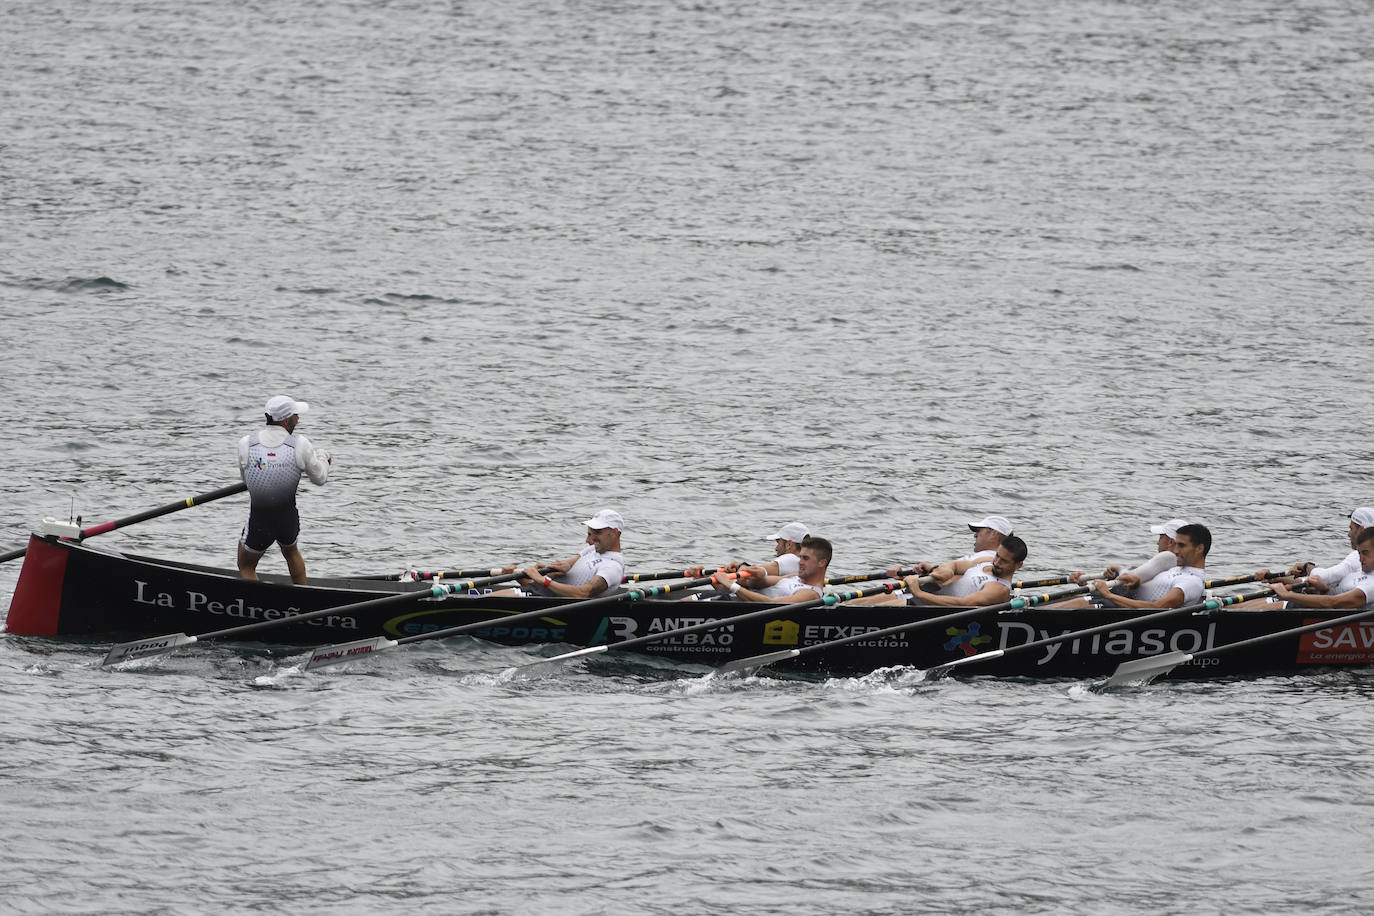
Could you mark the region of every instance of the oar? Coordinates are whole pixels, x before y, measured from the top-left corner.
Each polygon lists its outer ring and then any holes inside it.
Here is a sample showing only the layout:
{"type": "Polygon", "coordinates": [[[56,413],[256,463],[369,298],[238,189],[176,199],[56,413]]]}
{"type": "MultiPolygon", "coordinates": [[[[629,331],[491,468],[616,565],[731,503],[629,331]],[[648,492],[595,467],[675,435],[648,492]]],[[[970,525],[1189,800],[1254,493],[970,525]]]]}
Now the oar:
{"type": "Polygon", "coordinates": [[[759,667],[856,642],[882,638],[918,628],[952,623],[975,616],[1025,608],[1086,592],[1089,586],[1078,586],[1065,591],[1052,594],[1017,597],[1001,604],[968,608],[938,617],[921,619],[890,627],[820,643],[767,653],[725,663],[716,669],[716,673],[722,674],[759,667]]]}
{"type": "MultiPolygon", "coordinates": [[[[1128,683],[1146,683],[1180,665],[1197,658],[1217,655],[1269,641],[1303,634],[1359,621],[1374,616],[1374,608],[1368,608],[1354,614],[1275,632],[1189,653],[1178,651],[1151,656],[1122,663],[1101,687],[1110,687],[1128,683]]],[[[1264,589],[1259,595],[1272,593],[1272,589],[1264,589]]]]}
{"type": "MultiPolygon", "coordinates": [[[[95,525],[80,530],[78,538],[80,540],[163,515],[239,493],[243,492],[248,488],[244,482],[228,486],[178,501],[167,505],[113,521],[95,525]]],[[[0,562],[5,562],[25,555],[27,547],[0,554],[0,562]]]]}
{"type": "Polygon", "coordinates": [[[1073,580],[1069,575],[1061,575],[1060,576],[1031,580],[1025,580],[1013,581],[1012,586],[1013,590],[1019,590],[1048,587],[1071,584],[1073,580]]]}
{"type": "Polygon", "coordinates": [[[350,577],[357,580],[376,581],[399,581],[409,574],[418,580],[434,580],[502,575],[505,567],[432,571],[420,571],[410,570],[400,573],[365,575],[350,577]]]}
{"type": "Polygon", "coordinates": [[[476,622],[439,629],[394,640],[383,636],[326,646],[315,649],[304,666],[304,671],[353,660],[359,657],[417,641],[461,635],[488,627],[494,623],[511,624],[548,616],[552,614],[565,615],[570,612],[627,600],[634,601],[699,587],[714,582],[715,576],[705,576],[684,583],[664,586],[656,586],[645,590],[636,589],[579,601],[551,608],[547,607],[510,616],[487,618],[476,622]]]}
{"type": "Polygon", "coordinates": [[[620,651],[675,637],[741,623],[767,616],[776,616],[782,613],[790,614],[810,608],[824,606],[832,608],[842,603],[870,595],[894,591],[902,586],[898,583],[888,582],[879,586],[857,589],[821,597],[813,600],[780,605],[771,603],[762,609],[730,617],[709,620],[696,624],[629,639],[620,642],[583,648],[535,662],[521,667],[537,666],[610,651],[620,651]]]}
{"type": "MultiPolygon", "coordinates": [[[[487,569],[420,571],[410,570],[401,573],[355,576],[354,579],[376,581],[398,581],[409,575],[418,580],[438,580],[503,574],[504,566],[487,569]]],[[[651,573],[642,573],[626,574],[623,581],[632,582],[691,578],[681,569],[651,573]]],[[[524,565],[518,563],[509,565],[524,565]]]]}
{"type": "MultiPolygon", "coordinates": [[[[1262,597],[1273,592],[1271,588],[1240,595],[1232,595],[1174,608],[1160,609],[1147,614],[1032,641],[1006,649],[991,650],[941,664],[923,672],[927,679],[937,679],[946,675],[954,668],[983,663],[1003,657],[1100,633],[1134,626],[1187,613],[1212,611],[1256,597],[1262,597]]],[[[1253,576],[1247,577],[1236,577],[1244,581],[1253,581],[1253,576]]]]}
{"type": "Polygon", "coordinates": [[[327,615],[348,614],[463,592],[470,588],[514,580],[523,573],[511,573],[497,576],[437,584],[426,590],[406,592],[339,606],[193,635],[178,633],[121,643],[112,647],[103,661],[102,665],[165,654],[181,646],[201,641],[233,635],[289,623],[301,622],[327,615]]]}
{"type": "Polygon", "coordinates": [[[892,578],[899,579],[915,572],[913,568],[897,569],[897,576],[889,576],[886,571],[881,571],[863,574],[859,574],[837,578],[828,578],[824,580],[824,585],[839,585],[870,581],[885,578],[892,578]]]}

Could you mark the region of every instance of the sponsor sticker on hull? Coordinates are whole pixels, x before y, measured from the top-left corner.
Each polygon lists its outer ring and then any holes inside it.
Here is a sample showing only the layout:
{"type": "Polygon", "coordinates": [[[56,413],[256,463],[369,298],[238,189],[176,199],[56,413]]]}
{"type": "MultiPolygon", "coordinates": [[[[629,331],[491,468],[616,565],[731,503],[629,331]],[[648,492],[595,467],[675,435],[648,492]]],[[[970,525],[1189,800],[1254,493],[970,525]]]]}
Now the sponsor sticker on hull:
{"type": "MultiPolygon", "coordinates": [[[[1296,661],[1301,664],[1368,664],[1374,661],[1374,621],[1365,620],[1330,628],[1318,630],[1301,635],[1296,661]]],[[[1320,619],[1309,619],[1304,624],[1318,623],[1320,619]]]]}

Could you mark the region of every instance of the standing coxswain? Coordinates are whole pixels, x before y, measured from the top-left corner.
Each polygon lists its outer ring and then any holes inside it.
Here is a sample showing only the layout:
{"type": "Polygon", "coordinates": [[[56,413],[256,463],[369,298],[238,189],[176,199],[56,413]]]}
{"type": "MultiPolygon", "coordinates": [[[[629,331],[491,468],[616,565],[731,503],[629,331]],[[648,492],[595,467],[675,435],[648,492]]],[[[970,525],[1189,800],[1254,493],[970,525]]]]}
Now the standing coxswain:
{"type": "Polygon", "coordinates": [[[237,548],[237,564],[240,575],[246,579],[258,579],[256,568],[263,554],[274,542],[278,544],[294,584],[303,585],[307,582],[305,562],[297,546],[300,524],[296,500],[297,489],[303,472],[318,486],[326,482],[332,459],[327,453],[315,449],[306,436],[294,434],[301,414],[307,413],[309,405],[287,396],[274,396],[265,405],[265,428],[242,438],[238,444],[238,460],[241,476],[247,485],[250,498],[249,518],[243,528],[237,548]]]}

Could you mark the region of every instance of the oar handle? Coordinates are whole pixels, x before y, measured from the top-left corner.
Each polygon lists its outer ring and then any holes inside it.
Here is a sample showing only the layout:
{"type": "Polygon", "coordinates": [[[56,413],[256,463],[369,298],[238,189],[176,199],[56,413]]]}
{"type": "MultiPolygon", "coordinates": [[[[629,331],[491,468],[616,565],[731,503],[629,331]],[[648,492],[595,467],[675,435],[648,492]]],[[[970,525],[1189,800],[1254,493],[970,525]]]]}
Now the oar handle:
{"type": "Polygon", "coordinates": [[[209,502],[247,491],[246,483],[240,482],[219,489],[168,504],[162,507],[82,529],[80,535],[82,539],[95,536],[119,528],[209,502]]]}
{"type": "Polygon", "coordinates": [[[889,576],[886,570],[837,578],[828,578],[824,580],[824,585],[839,585],[888,578],[901,579],[916,572],[915,568],[902,568],[897,570],[896,576],[889,576]]]}
{"type": "MultiPolygon", "coordinates": [[[[242,482],[172,503],[165,506],[116,520],[95,525],[80,530],[78,540],[98,535],[125,526],[239,493],[244,492],[247,488],[246,483],[242,482]]],[[[0,555],[0,563],[25,556],[28,551],[26,547],[16,549],[0,555]]]]}

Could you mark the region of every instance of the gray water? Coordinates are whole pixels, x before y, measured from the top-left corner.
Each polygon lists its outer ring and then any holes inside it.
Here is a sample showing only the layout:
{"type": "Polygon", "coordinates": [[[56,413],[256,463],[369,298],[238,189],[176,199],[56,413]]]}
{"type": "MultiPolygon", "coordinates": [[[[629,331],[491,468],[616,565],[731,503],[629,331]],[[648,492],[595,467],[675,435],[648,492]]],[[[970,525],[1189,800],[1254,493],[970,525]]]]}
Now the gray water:
{"type": "MultiPolygon", "coordinates": [[[[9,432],[0,534],[17,547],[43,516],[111,520],[235,481],[234,444],[278,391],[312,402],[301,430],[336,456],[332,480],[300,497],[312,573],[384,572],[568,556],[581,542],[581,520],[605,504],[625,514],[627,563],[638,571],[766,554],[776,525],[797,518],[836,542],[835,572],[965,552],[968,519],[1000,511],[1030,544],[1029,574],[1147,556],[1150,523],[1182,514],[1212,527],[1216,572],[1344,555],[1346,512],[1370,502],[1365,441],[1374,201],[1374,8],[1367,3],[422,3],[56,3],[7,6],[0,21],[0,393],[9,432]]],[[[364,911],[497,913],[1170,912],[1366,912],[1370,906],[1367,670],[1098,693],[1068,682],[924,681],[908,670],[828,681],[715,680],[646,660],[593,663],[507,678],[531,653],[470,643],[420,644],[352,668],[300,675],[284,650],[207,645],[131,670],[101,671],[101,646],[0,637],[0,902],[16,912],[364,911]]],[[[232,498],[102,536],[107,547],[229,566],[245,506],[232,498]]],[[[0,606],[8,606],[19,564],[0,566],[0,606]]]]}

